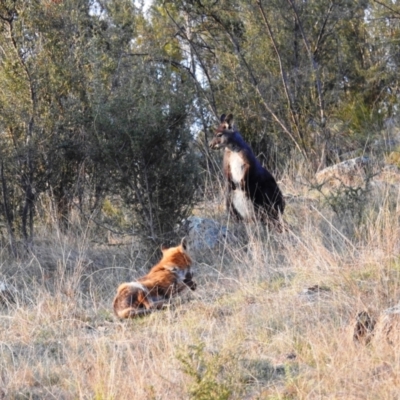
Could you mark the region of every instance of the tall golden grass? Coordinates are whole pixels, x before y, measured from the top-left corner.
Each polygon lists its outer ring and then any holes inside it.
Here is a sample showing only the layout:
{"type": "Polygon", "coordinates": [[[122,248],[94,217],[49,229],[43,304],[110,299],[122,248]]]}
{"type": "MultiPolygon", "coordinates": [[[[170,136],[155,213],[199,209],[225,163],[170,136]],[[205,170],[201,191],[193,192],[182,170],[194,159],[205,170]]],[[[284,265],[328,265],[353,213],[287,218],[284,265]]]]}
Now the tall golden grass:
{"type": "Polygon", "coordinates": [[[372,340],[366,345],[353,340],[355,317],[361,310],[377,317],[384,309],[396,305],[400,298],[400,232],[398,191],[393,187],[376,185],[363,205],[363,218],[355,220],[352,209],[336,215],[319,194],[288,173],[282,181],[283,192],[289,194],[285,218],[289,229],[284,234],[269,232],[259,225],[239,226],[227,221],[226,216],[214,206],[216,200],[207,196],[197,213],[215,217],[227,224],[237,239],[212,250],[195,253],[195,276],[199,290],[188,294],[168,308],[141,319],[120,322],[112,313],[111,304],[117,285],[141,275],[151,266],[134,241],[117,246],[94,245],[88,233],[62,235],[55,227],[52,234],[42,234],[31,256],[18,261],[9,259],[5,251],[0,254],[1,270],[0,280],[14,289],[14,302],[7,302],[0,307],[0,399],[205,399],[397,399],[400,393],[398,344],[372,340]]]}

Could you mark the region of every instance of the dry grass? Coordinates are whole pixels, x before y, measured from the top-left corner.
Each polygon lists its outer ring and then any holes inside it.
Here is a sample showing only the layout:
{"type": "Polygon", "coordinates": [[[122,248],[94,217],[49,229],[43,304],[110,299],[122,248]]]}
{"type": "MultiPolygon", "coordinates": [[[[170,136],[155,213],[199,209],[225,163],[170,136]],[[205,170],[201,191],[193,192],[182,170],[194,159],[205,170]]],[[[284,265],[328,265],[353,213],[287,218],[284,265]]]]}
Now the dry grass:
{"type": "MultiPolygon", "coordinates": [[[[42,240],[32,256],[18,262],[9,260],[5,252],[0,255],[2,280],[16,288],[15,302],[0,305],[0,399],[251,399],[397,399],[400,393],[398,344],[378,340],[365,345],[353,341],[355,316],[364,309],[375,315],[398,303],[400,296],[400,241],[399,208],[397,197],[385,189],[375,190],[364,207],[364,218],[355,225],[351,214],[335,215],[318,196],[310,193],[293,179],[285,178],[284,192],[292,194],[285,214],[291,229],[283,234],[267,233],[259,226],[231,227],[241,239],[217,252],[196,255],[195,272],[199,289],[164,311],[133,321],[119,321],[112,315],[111,304],[118,283],[140,275],[148,269],[147,258],[134,243],[108,248],[93,244],[84,234],[66,237],[56,233],[42,240]]],[[[214,200],[210,199],[202,205],[204,210],[214,200]]]]}

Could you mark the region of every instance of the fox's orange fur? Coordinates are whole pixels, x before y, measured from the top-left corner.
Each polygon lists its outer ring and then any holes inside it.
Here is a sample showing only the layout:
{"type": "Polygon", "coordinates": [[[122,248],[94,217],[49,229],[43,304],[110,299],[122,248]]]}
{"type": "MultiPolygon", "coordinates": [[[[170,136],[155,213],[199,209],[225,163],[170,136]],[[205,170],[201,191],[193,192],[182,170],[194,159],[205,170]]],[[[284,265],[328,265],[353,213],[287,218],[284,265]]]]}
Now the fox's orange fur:
{"type": "Polygon", "coordinates": [[[120,318],[132,318],[144,315],[160,308],[169,301],[171,297],[177,295],[183,290],[188,287],[192,290],[196,290],[196,284],[192,279],[191,267],[192,261],[187,252],[186,240],[183,238],[180,246],[169,248],[162,248],[163,256],[161,260],[150,270],[148,274],[138,279],[137,281],[124,283],[119,286],[113,302],[114,313],[120,318]]]}

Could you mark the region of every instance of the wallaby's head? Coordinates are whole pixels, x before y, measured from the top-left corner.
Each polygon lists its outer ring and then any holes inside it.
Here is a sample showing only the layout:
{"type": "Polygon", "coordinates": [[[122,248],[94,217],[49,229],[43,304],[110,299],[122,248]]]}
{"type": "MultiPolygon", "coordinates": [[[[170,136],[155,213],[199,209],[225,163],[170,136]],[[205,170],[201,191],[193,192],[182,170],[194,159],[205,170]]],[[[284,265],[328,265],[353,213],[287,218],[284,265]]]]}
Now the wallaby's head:
{"type": "Polygon", "coordinates": [[[225,114],[222,114],[220,118],[220,124],[217,129],[216,132],[216,133],[226,131],[233,131],[233,122],[234,124],[233,114],[229,114],[227,117],[225,114]]]}
{"type": "Polygon", "coordinates": [[[235,132],[233,128],[233,115],[231,114],[228,115],[222,114],[220,118],[220,124],[216,130],[215,135],[213,139],[209,145],[211,149],[218,149],[226,147],[229,143],[233,136],[234,136],[235,132]]]}

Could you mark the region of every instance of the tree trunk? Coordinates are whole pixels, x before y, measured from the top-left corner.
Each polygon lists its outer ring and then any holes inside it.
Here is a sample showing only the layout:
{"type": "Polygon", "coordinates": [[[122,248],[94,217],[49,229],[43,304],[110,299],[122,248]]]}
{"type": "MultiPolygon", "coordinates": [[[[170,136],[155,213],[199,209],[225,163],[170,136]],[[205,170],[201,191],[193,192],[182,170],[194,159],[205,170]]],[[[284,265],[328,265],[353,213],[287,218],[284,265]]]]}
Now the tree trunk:
{"type": "Polygon", "coordinates": [[[17,256],[17,252],[15,244],[15,240],[13,223],[13,219],[9,205],[8,196],[7,184],[6,179],[4,173],[4,164],[2,160],[1,162],[0,171],[1,181],[3,196],[3,209],[6,220],[6,223],[10,248],[12,254],[15,258],[17,256]]]}

